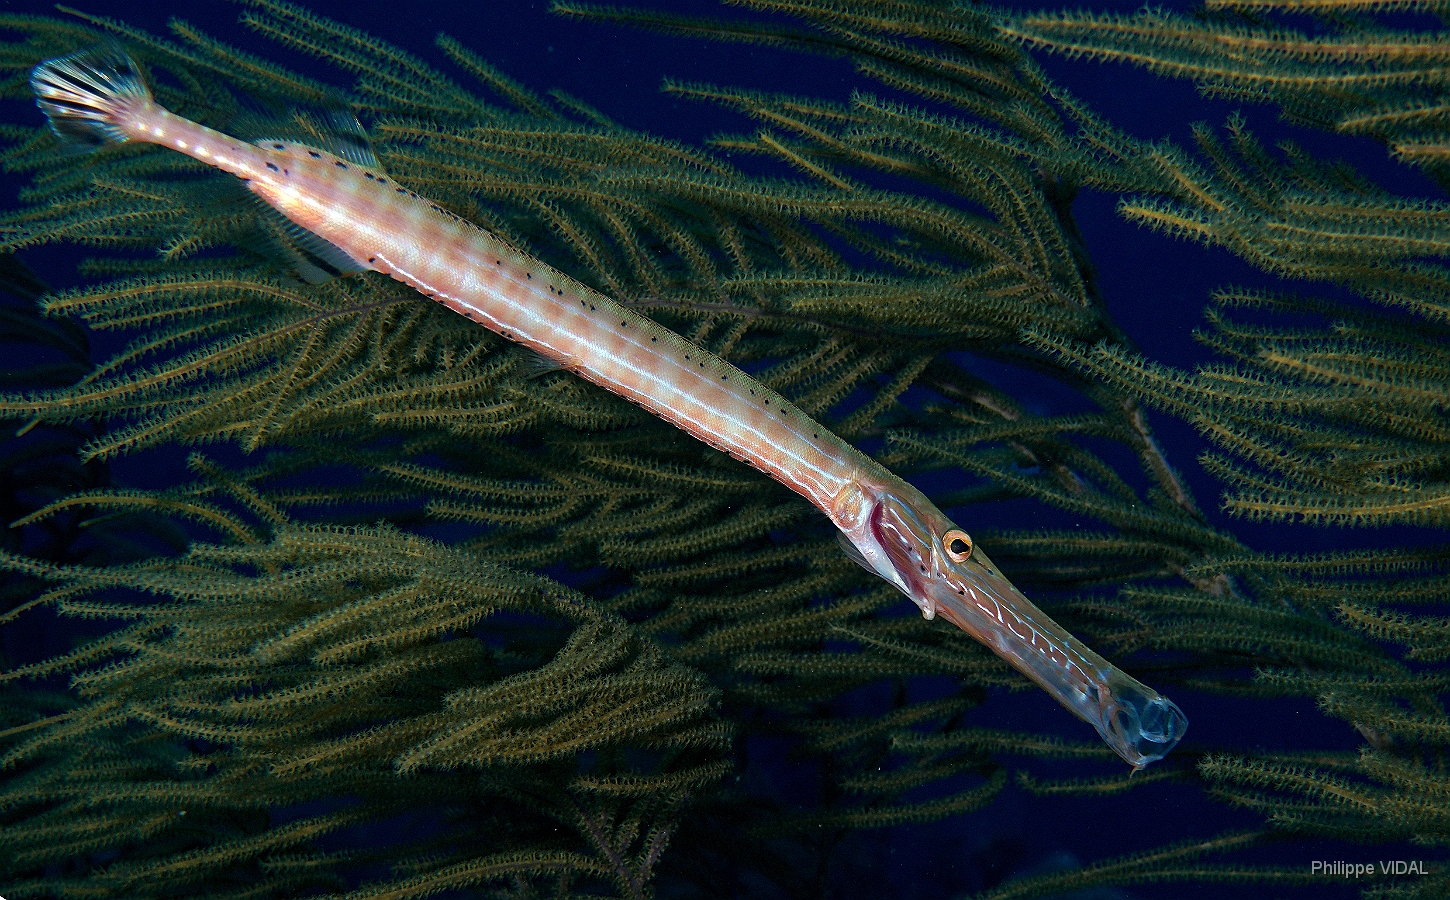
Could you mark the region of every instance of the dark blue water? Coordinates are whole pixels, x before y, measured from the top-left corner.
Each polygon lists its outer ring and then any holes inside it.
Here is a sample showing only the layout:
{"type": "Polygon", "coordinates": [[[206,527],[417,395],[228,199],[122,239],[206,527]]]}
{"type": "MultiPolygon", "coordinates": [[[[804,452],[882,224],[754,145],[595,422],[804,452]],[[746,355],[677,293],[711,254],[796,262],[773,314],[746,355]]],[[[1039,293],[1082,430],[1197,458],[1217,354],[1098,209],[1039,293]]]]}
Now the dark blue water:
{"type": "MultiPolygon", "coordinates": [[[[692,144],[723,131],[754,131],[753,123],[716,107],[672,98],[658,91],[665,76],[845,101],[854,90],[892,93],[859,77],[848,62],[752,47],[666,37],[634,29],[578,22],[550,14],[545,2],[325,2],[309,8],[386,39],[447,69],[432,43],[437,32],[446,31],[510,76],[541,93],[557,88],[591,104],[623,125],[692,144]]],[[[861,836],[842,896],[945,898],[988,887],[1007,877],[1085,864],[1113,856],[1260,825],[1256,817],[1210,801],[1195,786],[1159,784],[1114,798],[1042,800],[1013,786],[981,812],[926,826],[890,829],[861,836]]],[[[1209,358],[1191,336],[1211,290],[1227,285],[1285,287],[1226,252],[1158,235],[1121,220],[1114,212],[1115,197],[1087,192],[1073,207],[1110,308],[1126,333],[1152,359],[1187,369],[1209,358]]],[[[1200,120],[1217,125],[1238,110],[1265,144],[1291,138],[1321,155],[1342,157],[1385,188],[1410,196],[1438,196],[1433,187],[1370,140],[1329,136],[1283,125],[1272,108],[1206,100],[1188,83],[1160,79],[1131,68],[1045,59],[1048,71],[1112,122],[1141,138],[1190,143],[1189,125],[1200,120]]],[[[1347,723],[1320,715],[1309,699],[1266,702],[1174,693],[1192,721],[1189,743],[1201,749],[1355,749],[1362,743],[1347,723]]],[[[1216,511],[1219,486],[1193,462],[1207,445],[1189,426],[1160,414],[1151,418],[1169,458],[1180,468],[1213,522],[1259,550],[1300,553],[1366,543],[1436,542],[1444,537],[1412,528],[1368,533],[1306,527],[1262,526],[1227,519],[1216,511]]],[[[347,76],[270,44],[234,24],[239,8],[226,3],[81,4],[83,8],[163,34],[174,15],[247,49],[343,86],[347,76]]],[[[972,724],[1087,738],[1091,734],[1042,693],[997,694],[972,714],[972,724]]],[[[1306,870],[1315,859],[1361,862],[1429,857],[1424,849],[1300,841],[1238,855],[1239,862],[1306,870]]],[[[1135,886],[1093,893],[1093,897],[1350,897],[1358,894],[1348,883],[1290,887],[1189,884],[1135,886]]],[[[811,792],[777,746],[759,740],[750,747],[756,790],[790,802],[810,803],[811,792]]],[[[117,482],[156,487],[185,476],[180,453],[114,464],[117,482]]],[[[79,251],[47,249],[24,258],[56,287],[72,284],[79,251]]],[[[1051,515],[1026,503],[1005,505],[993,527],[1043,526],[1051,515]]],[[[673,1],[654,8],[711,15],[750,15],[712,3],[673,1]]],[[[1030,764],[1027,769],[1044,778],[1078,774],[1071,765],[1030,764]]],[[[868,710],[880,697],[842,697],[842,711],[868,710]]],[[[49,12],[48,3],[6,3],[8,11],[49,12]]],[[[4,116],[38,120],[39,112],[15,105],[4,116]]],[[[985,365],[980,371],[1007,384],[1017,375],[985,365]]],[[[102,358],[117,339],[99,336],[95,355],[102,358]]],[[[1069,401],[1044,393],[1041,412],[1069,401]]],[[[926,682],[916,687],[925,695],[943,688],[926,682]]],[[[1135,10],[1133,2],[1095,7],[1135,10]]]]}

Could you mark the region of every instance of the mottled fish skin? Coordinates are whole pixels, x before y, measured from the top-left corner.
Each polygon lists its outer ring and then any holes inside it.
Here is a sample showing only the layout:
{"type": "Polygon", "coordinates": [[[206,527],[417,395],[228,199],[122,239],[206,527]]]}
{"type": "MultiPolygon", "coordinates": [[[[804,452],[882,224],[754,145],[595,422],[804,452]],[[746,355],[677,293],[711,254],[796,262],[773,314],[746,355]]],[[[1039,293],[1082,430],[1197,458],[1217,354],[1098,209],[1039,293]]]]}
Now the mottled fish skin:
{"type": "Polygon", "coordinates": [[[777,479],[831,516],[840,491],[865,474],[891,478],[886,470],[821,426],[780,395],[727,362],[528,255],[393,181],[385,174],[318,149],[287,141],[242,142],[153,106],[136,112],[123,127],[130,139],[165,145],[244,179],[251,190],[293,222],[341,249],[361,267],[387,274],[458,313],[641,406],[709,444],[777,479]]]}
{"type": "Polygon", "coordinates": [[[1137,768],[1161,758],[1181,739],[1188,722],[1176,705],[1118,669],[1059,626],[1016,589],[977,546],[920,492],[828,431],[776,393],[732,365],[522,252],[392,180],[382,171],[306,145],[285,141],[244,142],[171,113],[155,103],[129,57],[105,48],[48,61],[31,75],[37,100],[60,137],[94,143],[128,140],[160,144],[232,174],[295,224],[332,244],[362,268],[386,274],[468,318],[629,400],[781,482],[823,511],[839,529],[851,558],[906,593],[929,620],[939,613],[983,643],[1096,729],[1110,747],[1137,768]]]}

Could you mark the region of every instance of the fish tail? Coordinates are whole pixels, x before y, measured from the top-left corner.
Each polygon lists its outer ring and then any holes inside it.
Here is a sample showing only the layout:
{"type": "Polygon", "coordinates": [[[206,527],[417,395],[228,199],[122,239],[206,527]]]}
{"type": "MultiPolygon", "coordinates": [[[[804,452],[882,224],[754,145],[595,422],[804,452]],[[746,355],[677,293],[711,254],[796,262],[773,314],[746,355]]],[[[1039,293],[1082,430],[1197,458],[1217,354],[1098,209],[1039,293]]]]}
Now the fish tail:
{"type": "Polygon", "coordinates": [[[31,84],[39,106],[46,115],[54,133],[64,141],[96,147],[108,143],[125,141],[131,138],[123,126],[139,107],[151,103],[152,95],[133,60],[117,45],[109,44],[43,62],[32,71],[31,84]]]}

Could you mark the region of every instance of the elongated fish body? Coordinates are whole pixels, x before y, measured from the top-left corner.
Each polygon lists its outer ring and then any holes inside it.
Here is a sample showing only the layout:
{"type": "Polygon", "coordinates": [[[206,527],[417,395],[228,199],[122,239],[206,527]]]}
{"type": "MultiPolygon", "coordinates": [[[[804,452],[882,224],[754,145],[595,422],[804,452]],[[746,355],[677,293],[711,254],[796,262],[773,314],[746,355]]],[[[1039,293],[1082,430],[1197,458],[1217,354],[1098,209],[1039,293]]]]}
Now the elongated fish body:
{"type": "Polygon", "coordinates": [[[249,187],[292,221],[340,248],[360,266],[389,275],[457,312],[625,398],[784,483],[831,516],[841,492],[863,471],[886,476],[885,470],[815,422],[775,392],[732,365],[502,241],[374,172],[311,148],[270,141],[250,151],[261,163],[245,162],[249,187]]]}
{"type": "Polygon", "coordinates": [[[819,425],[775,392],[726,362],[403,187],[379,171],[306,145],[283,141],[247,143],[178,116],[147,100],[119,125],[127,139],[166,146],[245,180],[248,188],[295,223],[343,251],[358,267],[384,273],[497,333],[634,402],[710,444],[780,480],[830,515],[840,492],[862,472],[891,477],[883,468],[819,425]]]}
{"type": "Polygon", "coordinates": [[[728,363],[524,253],[395,182],[378,168],[294,142],[265,140],[250,144],[170,113],[155,103],[132,62],[118,49],[104,48],[44,62],[32,74],[32,87],[58,136],[86,142],[137,141],[166,146],[245,180],[247,187],[297,225],[340,250],[359,268],[381,272],[640,406],[786,485],[831,517],[851,558],[903,591],[929,619],[939,613],[981,641],[1097,729],[1108,745],[1136,768],[1161,758],[1181,739],[1188,721],[1173,703],[1130,677],[1071,636],[1016,590],[979,548],[920,492],[825,429],[775,392],[728,363]]]}

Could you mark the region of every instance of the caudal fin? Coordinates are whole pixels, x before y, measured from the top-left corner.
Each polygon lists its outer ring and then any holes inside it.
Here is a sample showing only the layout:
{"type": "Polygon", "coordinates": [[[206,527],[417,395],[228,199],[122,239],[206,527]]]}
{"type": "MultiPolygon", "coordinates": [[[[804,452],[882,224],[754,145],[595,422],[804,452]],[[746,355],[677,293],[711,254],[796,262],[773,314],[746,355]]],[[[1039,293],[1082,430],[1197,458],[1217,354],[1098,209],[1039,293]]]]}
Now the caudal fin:
{"type": "Polygon", "coordinates": [[[121,126],[126,116],[140,104],[151,100],[151,94],[135,64],[125,52],[115,45],[103,46],[45,61],[32,71],[31,84],[39,106],[48,117],[51,128],[62,140],[94,147],[105,143],[126,141],[128,136],[121,126]]]}

